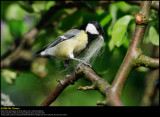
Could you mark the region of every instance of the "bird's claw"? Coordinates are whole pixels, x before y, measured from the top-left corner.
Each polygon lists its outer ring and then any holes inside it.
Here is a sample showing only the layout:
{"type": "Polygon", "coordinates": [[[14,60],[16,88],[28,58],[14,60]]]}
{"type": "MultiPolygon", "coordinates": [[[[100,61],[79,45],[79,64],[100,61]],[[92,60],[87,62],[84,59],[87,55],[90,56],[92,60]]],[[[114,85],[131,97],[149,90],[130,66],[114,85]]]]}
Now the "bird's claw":
{"type": "Polygon", "coordinates": [[[85,65],[90,66],[88,67],[92,68],[92,65],[88,64],[85,65]]]}
{"type": "Polygon", "coordinates": [[[92,65],[87,63],[83,63],[86,65],[90,67],[91,69],[92,67],[92,65]]]}

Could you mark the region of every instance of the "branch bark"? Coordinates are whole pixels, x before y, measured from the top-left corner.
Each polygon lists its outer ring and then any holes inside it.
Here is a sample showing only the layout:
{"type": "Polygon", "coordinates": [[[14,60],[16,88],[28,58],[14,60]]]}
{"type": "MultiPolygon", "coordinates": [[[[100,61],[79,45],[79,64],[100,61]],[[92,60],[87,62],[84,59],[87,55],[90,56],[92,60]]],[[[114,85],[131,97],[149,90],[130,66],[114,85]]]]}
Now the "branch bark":
{"type": "Polygon", "coordinates": [[[139,59],[138,57],[136,61],[137,61],[135,66],[140,67],[138,66],[143,66],[148,68],[155,69],[159,68],[159,59],[157,58],[151,58],[142,54],[143,55],[140,55],[139,59]]]}

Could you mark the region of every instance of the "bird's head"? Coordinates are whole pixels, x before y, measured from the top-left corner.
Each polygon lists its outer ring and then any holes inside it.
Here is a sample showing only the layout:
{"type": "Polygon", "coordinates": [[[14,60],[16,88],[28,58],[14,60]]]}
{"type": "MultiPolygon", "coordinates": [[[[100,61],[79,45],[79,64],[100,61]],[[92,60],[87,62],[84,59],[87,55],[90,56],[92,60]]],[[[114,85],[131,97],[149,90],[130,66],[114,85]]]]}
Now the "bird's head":
{"type": "Polygon", "coordinates": [[[85,31],[86,31],[88,35],[92,36],[93,39],[99,38],[103,40],[103,36],[104,32],[102,27],[98,22],[94,21],[91,21],[87,23],[85,27],[85,31]]]}

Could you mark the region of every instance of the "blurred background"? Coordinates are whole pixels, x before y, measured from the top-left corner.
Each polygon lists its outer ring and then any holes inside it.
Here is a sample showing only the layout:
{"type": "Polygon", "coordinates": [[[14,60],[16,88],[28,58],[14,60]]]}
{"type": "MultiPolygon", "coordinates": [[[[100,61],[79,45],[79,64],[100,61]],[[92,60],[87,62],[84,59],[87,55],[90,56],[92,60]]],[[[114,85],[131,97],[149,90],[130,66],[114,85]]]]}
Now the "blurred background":
{"type": "MultiPolygon", "coordinates": [[[[46,45],[71,28],[77,27],[86,23],[89,21],[98,21],[102,26],[105,32],[104,37],[105,43],[103,47],[104,51],[101,55],[96,58],[94,63],[92,66],[96,73],[111,84],[124,58],[129,45],[130,40],[135,28],[134,16],[140,11],[140,5],[132,3],[127,3],[123,1],[116,2],[98,1],[83,1],[79,2],[59,1],[1,1],[1,74],[1,96],[5,94],[4,100],[7,99],[11,101],[13,105],[20,106],[39,106],[52,91],[58,83],[55,79],[63,79],[68,73],[63,64],[63,62],[49,58],[33,58],[34,53],[41,49],[46,45]],[[9,58],[8,56],[15,52],[16,54],[9,58]]],[[[148,106],[155,105],[159,105],[159,88],[157,84],[159,76],[159,70],[150,70],[143,67],[139,67],[130,74],[125,86],[122,96],[123,103],[127,106],[139,106],[144,105],[148,106]]],[[[83,92],[76,89],[80,86],[92,85],[90,83],[82,78],[73,85],[68,86],[50,106],[96,106],[96,102],[99,100],[105,100],[105,98],[102,94],[95,90],[90,90],[83,92]]],[[[159,13],[156,9],[151,9],[148,26],[144,38],[142,49],[144,54],[153,57],[159,57],[159,13]]],[[[71,69],[73,70],[75,66],[71,63],[71,69]]]]}

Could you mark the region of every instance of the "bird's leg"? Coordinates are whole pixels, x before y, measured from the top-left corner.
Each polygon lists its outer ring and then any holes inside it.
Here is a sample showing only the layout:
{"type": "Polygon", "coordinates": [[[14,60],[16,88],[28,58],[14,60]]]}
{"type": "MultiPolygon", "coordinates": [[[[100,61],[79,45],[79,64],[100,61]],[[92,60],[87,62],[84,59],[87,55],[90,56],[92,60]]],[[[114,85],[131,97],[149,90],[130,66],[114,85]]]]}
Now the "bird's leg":
{"type": "MultiPolygon", "coordinates": [[[[72,74],[70,70],[69,69],[69,60],[65,60],[64,63],[64,65],[69,73],[72,74]]],[[[74,84],[75,83],[71,80],[70,79],[70,84],[74,84]]],[[[66,78],[69,78],[70,75],[69,76],[67,73],[66,78]]]]}
{"type": "Polygon", "coordinates": [[[64,65],[69,73],[71,74],[71,71],[69,69],[69,60],[65,60],[64,63],[64,65]]]}
{"type": "Polygon", "coordinates": [[[74,55],[72,54],[71,53],[69,57],[71,58],[69,59],[75,60],[84,64],[90,67],[93,67],[91,65],[80,59],[74,58],[74,55]]]}

